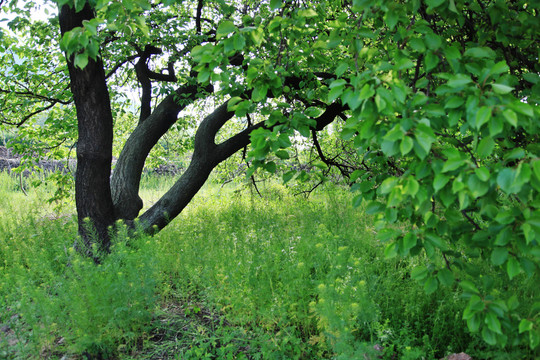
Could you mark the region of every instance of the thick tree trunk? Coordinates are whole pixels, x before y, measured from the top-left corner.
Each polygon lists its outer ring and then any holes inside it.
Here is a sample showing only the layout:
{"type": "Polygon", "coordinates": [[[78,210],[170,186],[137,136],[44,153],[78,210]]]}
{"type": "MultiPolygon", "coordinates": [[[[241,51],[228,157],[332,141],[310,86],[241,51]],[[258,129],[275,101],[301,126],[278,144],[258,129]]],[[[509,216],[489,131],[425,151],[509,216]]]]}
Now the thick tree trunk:
{"type": "MultiPolygon", "coordinates": [[[[185,85],[167,97],[155,110],[141,121],[124,146],[111,181],[110,174],[112,157],[113,123],[110,101],[102,59],[90,60],[84,69],[75,68],[72,55],[67,61],[77,113],[79,136],[77,150],[78,163],[75,190],[80,234],[83,240],[84,249],[90,256],[89,247],[96,242],[102,251],[108,251],[110,244],[110,230],[116,219],[134,220],[138,215],[143,204],[138,195],[141,176],[145,161],[151,149],[177,120],[178,113],[186,106],[200,96],[213,90],[210,85],[203,89],[196,85],[185,85]]],[[[263,122],[250,127],[219,144],[214,143],[216,134],[235,114],[227,111],[227,101],[201,122],[196,134],[192,160],[187,170],[163,197],[140,217],[144,232],[153,233],[163,228],[183,210],[207,180],[211,172],[218,164],[249,144],[249,134],[256,128],[264,126],[263,122]]],[[[80,13],[66,5],[61,7],[59,17],[62,35],[75,28],[83,25],[83,21],[92,19],[96,14],[87,2],[80,13]]],[[[315,130],[321,130],[346,108],[334,103],[318,118],[315,130]]],[[[172,67],[169,75],[174,76],[172,67]]]]}
{"type": "MultiPolygon", "coordinates": [[[[82,238],[85,248],[80,250],[88,252],[90,244],[97,243],[101,250],[107,251],[110,245],[109,228],[114,222],[114,210],[110,188],[110,173],[112,157],[113,121],[108,90],[102,61],[90,59],[88,65],[83,69],[75,68],[72,56],[67,61],[71,82],[71,89],[76,107],[78,124],[77,167],[75,184],[76,204],[79,222],[79,232],[82,238]]],[[[92,19],[94,15],[93,11],[88,4],[78,13],[67,5],[61,6],[59,18],[62,35],[76,27],[82,26],[82,21],[92,19]]]]}

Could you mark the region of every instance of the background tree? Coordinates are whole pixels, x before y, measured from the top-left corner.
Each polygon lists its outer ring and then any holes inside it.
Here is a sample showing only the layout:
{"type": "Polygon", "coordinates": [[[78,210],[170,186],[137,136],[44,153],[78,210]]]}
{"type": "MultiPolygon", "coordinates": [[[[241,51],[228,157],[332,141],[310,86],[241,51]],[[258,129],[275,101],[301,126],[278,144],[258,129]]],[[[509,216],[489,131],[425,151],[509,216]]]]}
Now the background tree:
{"type": "MultiPolygon", "coordinates": [[[[470,301],[463,315],[471,331],[480,331],[488,343],[505,345],[527,341],[534,349],[540,342],[539,302],[531,309],[521,309],[517,298],[499,299],[494,279],[481,278],[467,260],[478,256],[503,270],[510,279],[539,276],[540,250],[540,166],[538,140],[540,79],[538,2],[434,0],[426,1],[324,1],[305,3],[299,1],[241,2],[205,1],[176,3],[172,1],[150,2],[143,0],[122,2],[58,0],[60,14],[46,23],[32,23],[14,0],[8,6],[20,13],[10,26],[28,39],[5,34],[3,44],[13,44],[28,61],[17,61],[16,52],[4,45],[3,67],[13,69],[0,85],[5,122],[22,125],[38,112],[52,113],[74,101],[78,126],[76,196],[81,235],[88,246],[93,240],[84,219],[88,218],[97,231],[97,242],[107,250],[109,229],[117,218],[130,222],[138,217],[144,232],[158,231],[179,214],[205,182],[213,168],[251,142],[249,176],[259,167],[275,173],[280,165],[275,159],[288,160],[291,140],[299,135],[312,139],[317,154],[326,166],[337,166],[358,193],[354,204],[365,202],[366,211],[376,217],[380,240],[386,242],[386,257],[425,254],[427,260],[412,273],[428,293],[458,283],[470,301]],[[194,103],[211,96],[217,105],[199,124],[194,137],[192,162],[173,187],[144,214],[138,192],[144,161],[157,142],[179,119],[177,115],[194,103]],[[140,120],[123,147],[110,182],[114,115],[127,84],[140,87],[140,120]],[[321,145],[316,134],[338,118],[341,138],[360,156],[354,164],[340,161],[321,145]],[[240,122],[242,129],[216,144],[216,134],[229,122],[240,122]],[[61,31],[60,48],[66,53],[67,67],[62,66],[55,48],[54,27],[59,23],[61,31]],[[66,86],[69,76],[71,93],[66,86]]],[[[296,175],[288,170],[283,174],[285,182],[296,175]]],[[[50,124],[63,124],[56,118],[50,124]]]]}

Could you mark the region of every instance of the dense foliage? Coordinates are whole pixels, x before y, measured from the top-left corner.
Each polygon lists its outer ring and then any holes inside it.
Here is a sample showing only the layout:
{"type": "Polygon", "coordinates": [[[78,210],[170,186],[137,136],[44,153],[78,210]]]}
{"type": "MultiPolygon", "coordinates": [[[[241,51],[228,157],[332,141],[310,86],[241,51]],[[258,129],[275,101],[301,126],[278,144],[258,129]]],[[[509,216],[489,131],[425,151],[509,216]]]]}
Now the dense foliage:
{"type": "MultiPolygon", "coordinates": [[[[112,94],[113,113],[118,120],[129,102],[122,99],[122,86],[130,81],[141,84],[141,122],[148,116],[153,91],[156,101],[172,96],[180,109],[211,93],[215,102],[225,104],[227,112],[213,136],[231,118],[250,132],[252,148],[246,156],[251,165],[249,176],[259,167],[274,173],[291,157],[290,145],[299,135],[311,139],[321,162],[316,164],[323,170],[335,165],[357,193],[354,204],[365,203],[366,211],[376,217],[376,226],[387,257],[426,255],[426,260],[413,269],[411,276],[422,283],[427,294],[458,284],[468,300],[463,315],[471,332],[479,332],[489,345],[514,346],[525,343],[535,350],[540,344],[540,293],[531,293],[532,303],[502,292],[496,276],[484,274],[475,264],[479,260],[500,270],[513,284],[540,277],[540,149],[538,145],[540,108],[539,19],[540,4],[535,1],[469,1],[453,0],[407,1],[319,1],[306,4],[300,1],[240,2],[149,2],[145,0],[116,2],[61,0],[56,4],[76,12],[91,8],[94,17],[65,33],[57,43],[54,17],[47,23],[30,23],[24,9],[10,27],[21,34],[33,30],[27,40],[4,33],[2,67],[10,69],[9,76],[0,83],[5,122],[21,124],[42,107],[51,106],[47,120],[54,135],[73,132],[70,109],[53,105],[71,103],[65,81],[68,76],[57,49],[66,52],[69,64],[80,71],[103,61],[112,94]],[[316,133],[335,120],[340,137],[359,155],[354,164],[345,164],[325,155],[335,149],[321,146],[316,133]],[[171,81],[198,86],[196,96],[169,87],[171,81]],[[146,66],[144,73],[122,65],[136,60],[146,66]],[[160,73],[149,70],[149,66],[168,69],[160,73]],[[57,120],[67,110],[66,121],[57,120]]],[[[298,173],[284,170],[284,181],[308,176],[305,171],[298,173]]],[[[229,140],[240,140],[245,132],[236,131],[229,140]]],[[[222,116],[225,108],[216,106],[214,118],[222,116]]],[[[7,6],[16,9],[16,0],[7,6]]]]}
{"type": "MultiPolygon", "coordinates": [[[[460,313],[467,300],[456,295],[455,288],[447,287],[428,295],[409,274],[425,257],[384,259],[384,244],[377,241],[373,217],[351,204],[353,195],[343,188],[327,184],[318,188],[309,199],[292,195],[295,190],[273,182],[258,183],[262,198],[248,190],[241,180],[222,187],[220,182],[209,183],[177,220],[153,238],[141,234],[129,237],[124,229],[115,236],[112,253],[98,266],[71,248],[77,220],[72,216],[58,216],[42,201],[55,191],[54,186],[30,188],[26,197],[20,190],[18,179],[0,172],[0,194],[4,200],[0,213],[0,312],[0,359],[114,358],[125,359],[363,359],[440,359],[449,354],[464,352],[477,359],[532,359],[538,354],[526,345],[502,348],[485,344],[479,334],[469,333],[460,313]]],[[[494,268],[480,259],[470,262],[505,286],[502,295],[516,294],[529,307],[537,285],[533,279],[511,284],[494,268]]],[[[154,201],[173,182],[172,178],[145,176],[142,192],[143,200],[154,201]]],[[[72,213],[72,204],[64,211],[72,213]]]]}

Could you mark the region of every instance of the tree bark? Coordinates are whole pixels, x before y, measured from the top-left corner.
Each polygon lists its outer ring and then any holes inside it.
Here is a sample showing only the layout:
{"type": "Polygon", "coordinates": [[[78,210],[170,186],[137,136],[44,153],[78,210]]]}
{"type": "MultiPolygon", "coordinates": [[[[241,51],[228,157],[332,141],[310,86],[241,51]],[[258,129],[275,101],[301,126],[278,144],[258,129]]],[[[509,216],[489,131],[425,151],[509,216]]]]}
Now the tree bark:
{"type": "Polygon", "coordinates": [[[235,115],[227,110],[227,101],[202,121],[195,135],[194,144],[194,152],[189,166],[179,179],[169,190],[166,194],[140,217],[140,222],[144,231],[149,233],[153,233],[162,229],[184,209],[204,184],[208,178],[211,172],[220,162],[229,157],[242,147],[230,147],[229,153],[223,153],[223,149],[215,144],[215,137],[220,128],[235,115]]]}
{"type": "MultiPolygon", "coordinates": [[[[110,188],[110,173],[112,157],[113,121],[108,90],[102,61],[89,59],[87,66],[83,69],[75,68],[73,61],[73,56],[66,58],[71,81],[71,87],[77,112],[78,128],[77,157],[77,166],[75,183],[76,205],[78,215],[79,233],[82,237],[84,248],[79,249],[90,254],[90,247],[93,243],[97,243],[101,251],[108,251],[110,243],[109,228],[114,222],[114,210],[110,188]]],[[[82,26],[83,21],[92,19],[94,15],[92,8],[87,4],[80,12],[76,12],[74,8],[65,5],[60,8],[59,19],[62,35],[76,27],[82,26]]]]}
{"type": "Polygon", "coordinates": [[[113,199],[116,219],[132,220],[136,217],[143,206],[142,200],[138,195],[141,177],[145,161],[150,151],[161,138],[177,120],[178,113],[197,98],[201,92],[212,92],[212,87],[201,88],[195,85],[187,85],[178,89],[172,94],[166,97],[157,107],[152,114],[137,126],[126,142],[117,161],[111,182],[113,199]]]}

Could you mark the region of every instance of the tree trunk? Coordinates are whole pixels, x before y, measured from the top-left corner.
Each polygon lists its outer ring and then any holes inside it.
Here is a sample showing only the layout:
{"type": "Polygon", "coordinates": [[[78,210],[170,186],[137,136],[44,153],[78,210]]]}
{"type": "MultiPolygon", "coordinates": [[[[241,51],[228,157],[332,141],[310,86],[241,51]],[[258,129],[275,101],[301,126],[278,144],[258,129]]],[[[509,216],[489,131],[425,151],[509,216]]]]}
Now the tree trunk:
{"type": "MultiPolygon", "coordinates": [[[[82,238],[84,247],[78,249],[89,254],[91,244],[97,243],[100,250],[107,252],[110,244],[109,228],[115,221],[114,210],[110,188],[110,173],[112,157],[113,121],[108,90],[106,83],[105,75],[101,59],[94,60],[90,59],[88,65],[83,69],[75,68],[72,55],[67,61],[71,82],[71,89],[76,107],[78,124],[77,167],[75,184],[76,202],[79,226],[79,233],[82,238]]],[[[76,27],[81,27],[84,20],[91,20],[94,16],[94,12],[87,3],[82,10],[78,12],[66,5],[61,7],[59,15],[60,26],[62,35],[76,27]]]]}
{"type": "MultiPolygon", "coordinates": [[[[151,149],[176,121],[179,112],[198,97],[213,90],[210,85],[203,89],[196,85],[185,85],[169,96],[147,117],[139,124],[124,146],[111,181],[110,174],[112,157],[113,123],[110,101],[102,59],[90,60],[84,69],[75,68],[72,55],[67,60],[77,115],[79,136],[77,150],[78,163],[75,188],[80,233],[84,245],[82,249],[90,255],[90,246],[96,242],[102,251],[108,251],[110,244],[110,229],[116,219],[134,220],[138,215],[143,204],[138,195],[141,176],[145,161],[151,149]]],[[[212,170],[220,163],[248,144],[250,131],[264,125],[264,121],[252,126],[219,144],[214,143],[216,134],[235,114],[228,111],[226,101],[202,121],[195,135],[194,152],[189,167],[168,192],[139,218],[144,232],[153,233],[163,228],[183,210],[207,180],[212,170]]],[[[83,21],[92,19],[95,15],[88,2],[80,12],[66,5],[61,7],[59,18],[62,34],[83,25],[83,21]]],[[[315,130],[321,130],[346,108],[333,103],[316,120],[317,124],[315,130]]]]}

